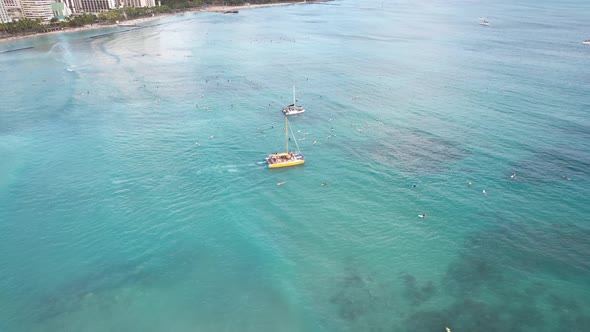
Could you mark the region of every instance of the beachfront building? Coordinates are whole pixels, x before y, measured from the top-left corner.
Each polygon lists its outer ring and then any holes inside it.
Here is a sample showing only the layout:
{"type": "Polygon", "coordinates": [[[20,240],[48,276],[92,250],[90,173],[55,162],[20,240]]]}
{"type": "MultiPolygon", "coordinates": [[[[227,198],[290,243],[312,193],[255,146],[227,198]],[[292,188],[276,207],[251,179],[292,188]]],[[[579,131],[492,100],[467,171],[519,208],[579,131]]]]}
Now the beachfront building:
{"type": "Polygon", "coordinates": [[[31,19],[36,19],[49,20],[54,17],[52,12],[51,7],[52,0],[21,0],[21,4],[23,12],[25,17],[31,19]]]}
{"type": "Polygon", "coordinates": [[[155,7],[155,0],[54,0],[59,3],[63,3],[66,8],[64,10],[65,16],[81,13],[98,13],[107,11],[113,9],[132,7],[155,7]]]}
{"type": "Polygon", "coordinates": [[[155,0],[119,0],[123,8],[124,7],[154,7],[155,5],[155,0]]]}
{"type": "Polygon", "coordinates": [[[6,10],[3,0],[0,0],[0,23],[6,23],[11,21],[12,20],[9,16],[7,11],[6,10]]]}
{"type": "Polygon", "coordinates": [[[64,5],[64,12],[65,16],[69,16],[69,15],[77,13],[81,11],[81,5],[80,0],[56,0],[56,2],[65,4],[64,5]]]}
{"type": "Polygon", "coordinates": [[[67,16],[71,15],[71,12],[67,6],[62,2],[53,2],[51,5],[52,12],[55,18],[61,19],[65,19],[67,16]]]}
{"type": "Polygon", "coordinates": [[[9,20],[19,19],[24,17],[20,0],[0,0],[0,3],[3,3],[6,11],[8,15],[9,20]]]}
{"type": "Polygon", "coordinates": [[[115,0],[79,0],[80,6],[80,12],[89,13],[97,13],[106,11],[117,8],[115,0]]]}

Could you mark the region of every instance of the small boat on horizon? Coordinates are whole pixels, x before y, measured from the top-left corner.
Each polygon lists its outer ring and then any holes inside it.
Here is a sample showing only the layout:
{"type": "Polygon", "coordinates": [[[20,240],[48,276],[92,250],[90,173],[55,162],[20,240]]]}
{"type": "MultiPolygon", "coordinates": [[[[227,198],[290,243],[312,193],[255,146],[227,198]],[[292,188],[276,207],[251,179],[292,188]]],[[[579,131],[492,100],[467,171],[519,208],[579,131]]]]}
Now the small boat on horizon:
{"type": "Polygon", "coordinates": [[[488,22],[485,17],[479,17],[479,20],[482,21],[478,24],[485,26],[490,26],[489,20],[488,22]]]}
{"type": "Polygon", "coordinates": [[[590,45],[590,39],[588,40],[586,40],[582,42],[582,43],[586,45],[590,45]]]}
{"type": "Polygon", "coordinates": [[[305,109],[301,106],[297,106],[296,104],[295,91],[295,86],[293,86],[293,104],[291,104],[283,108],[282,112],[287,116],[290,115],[300,114],[305,112],[305,109]]]}
{"type": "Polygon", "coordinates": [[[285,152],[275,153],[270,154],[265,160],[268,169],[281,168],[295,166],[304,164],[305,160],[304,156],[302,155],[296,140],[291,129],[291,133],[295,143],[297,147],[297,152],[289,151],[289,124],[287,116],[285,116],[285,139],[286,147],[285,152]]]}

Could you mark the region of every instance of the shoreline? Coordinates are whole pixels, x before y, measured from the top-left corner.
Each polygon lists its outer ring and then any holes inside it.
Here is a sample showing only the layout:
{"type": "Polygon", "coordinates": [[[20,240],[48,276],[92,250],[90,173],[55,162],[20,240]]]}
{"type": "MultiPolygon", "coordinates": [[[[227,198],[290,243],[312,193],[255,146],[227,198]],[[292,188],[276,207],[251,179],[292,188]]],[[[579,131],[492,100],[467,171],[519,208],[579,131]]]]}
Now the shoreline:
{"type": "Polygon", "coordinates": [[[185,13],[196,12],[204,12],[223,13],[227,11],[233,10],[252,9],[257,8],[290,5],[311,3],[315,3],[318,1],[312,1],[308,2],[302,1],[292,1],[290,2],[271,3],[263,4],[240,5],[234,6],[205,6],[174,13],[166,13],[154,16],[142,17],[134,19],[122,21],[120,23],[87,25],[82,27],[66,28],[64,30],[60,30],[22,35],[0,37],[0,43],[1,43],[41,36],[89,30],[116,27],[120,24],[137,24],[147,22],[166,17],[174,16],[185,13]]]}
{"type": "Polygon", "coordinates": [[[239,5],[235,6],[208,6],[202,7],[197,11],[212,12],[223,12],[233,10],[256,8],[267,7],[280,6],[297,4],[314,3],[313,1],[309,2],[301,1],[290,1],[288,2],[282,2],[262,4],[239,5]]]}

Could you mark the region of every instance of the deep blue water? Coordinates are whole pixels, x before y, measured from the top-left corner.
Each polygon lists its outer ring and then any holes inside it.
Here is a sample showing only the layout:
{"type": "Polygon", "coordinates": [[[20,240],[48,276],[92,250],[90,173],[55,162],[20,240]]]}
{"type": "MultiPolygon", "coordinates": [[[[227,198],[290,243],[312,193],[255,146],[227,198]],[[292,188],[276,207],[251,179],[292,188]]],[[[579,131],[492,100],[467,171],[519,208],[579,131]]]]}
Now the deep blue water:
{"type": "Polygon", "coordinates": [[[444,331],[445,325],[456,331],[586,331],[590,325],[590,47],[580,43],[589,38],[590,3],[586,1],[412,1],[342,0],[326,3],[243,10],[238,14],[191,13],[154,20],[135,30],[116,28],[43,36],[0,44],[0,52],[33,46],[28,50],[0,53],[0,331],[444,331]],[[257,163],[267,154],[283,149],[281,106],[290,103],[292,84],[297,86],[297,99],[308,111],[290,121],[306,160],[305,166],[271,171],[257,163]],[[480,15],[492,22],[490,28],[478,25],[480,15]]]}

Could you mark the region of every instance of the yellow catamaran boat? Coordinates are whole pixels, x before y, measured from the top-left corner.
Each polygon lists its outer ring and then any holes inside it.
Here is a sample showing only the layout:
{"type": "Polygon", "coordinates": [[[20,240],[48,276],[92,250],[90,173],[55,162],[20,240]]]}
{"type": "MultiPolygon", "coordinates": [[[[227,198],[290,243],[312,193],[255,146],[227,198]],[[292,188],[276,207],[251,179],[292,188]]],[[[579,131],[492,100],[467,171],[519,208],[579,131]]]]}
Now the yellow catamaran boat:
{"type": "MultiPolygon", "coordinates": [[[[289,152],[289,125],[288,120],[286,115],[285,117],[285,134],[286,152],[270,154],[265,160],[268,165],[267,168],[271,169],[295,166],[304,164],[305,160],[304,156],[302,155],[296,140],[294,140],[297,147],[297,152],[289,152]]],[[[292,132],[291,130],[291,135],[295,138],[292,132]]]]}

